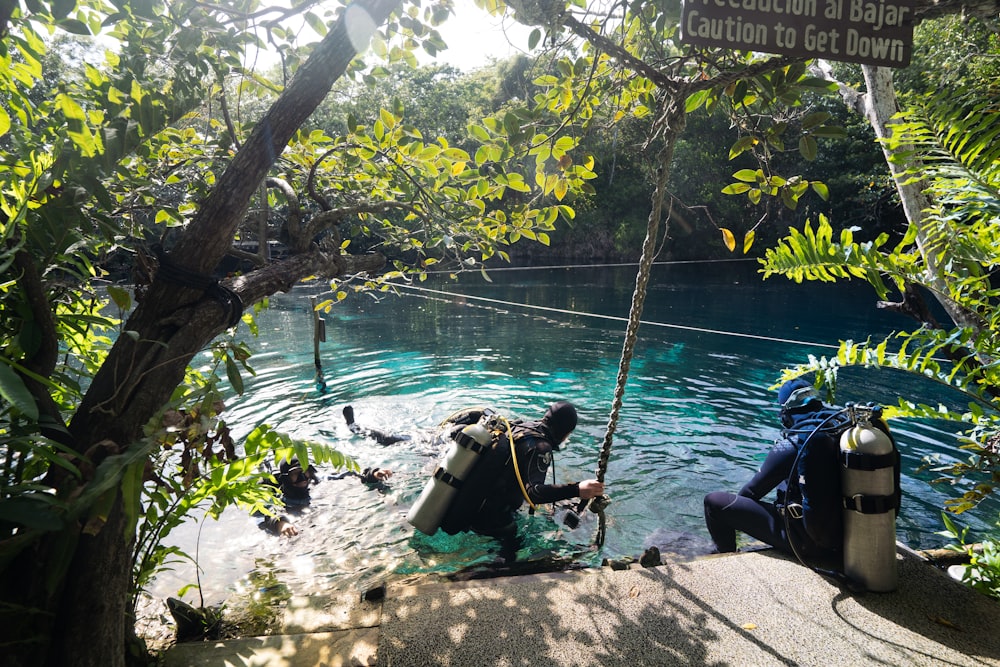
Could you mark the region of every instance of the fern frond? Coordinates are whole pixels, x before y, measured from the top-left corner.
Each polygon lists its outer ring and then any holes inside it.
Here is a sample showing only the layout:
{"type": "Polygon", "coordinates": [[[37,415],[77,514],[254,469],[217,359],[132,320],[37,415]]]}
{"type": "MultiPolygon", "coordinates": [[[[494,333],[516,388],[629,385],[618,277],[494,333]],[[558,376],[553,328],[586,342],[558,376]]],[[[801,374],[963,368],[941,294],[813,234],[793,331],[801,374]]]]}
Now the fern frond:
{"type": "Polygon", "coordinates": [[[1000,102],[994,100],[982,101],[981,94],[966,90],[946,90],[930,95],[895,117],[892,136],[888,141],[890,148],[897,150],[909,149],[909,155],[918,154],[922,163],[922,176],[927,179],[944,178],[948,180],[966,179],[992,192],[995,197],[1000,184],[1000,122],[1000,102]]]}
{"type": "Polygon", "coordinates": [[[888,276],[894,281],[897,290],[914,278],[919,266],[914,255],[902,252],[891,253],[882,250],[889,238],[883,234],[874,241],[862,244],[854,242],[852,229],[844,229],[838,242],[833,242],[832,229],[827,218],[821,214],[815,232],[810,221],[806,221],[802,233],[794,229],[789,229],[789,235],[774,247],[767,250],[763,259],[761,272],[765,279],[778,274],[800,283],[805,280],[816,280],[826,282],[834,282],[839,279],[859,278],[868,282],[874,287],[880,298],[885,299],[889,289],[882,276],[888,276]]]}
{"type": "MultiPolygon", "coordinates": [[[[921,329],[916,332],[895,334],[877,342],[841,341],[836,355],[831,357],[817,357],[810,355],[807,361],[783,372],[783,379],[811,373],[820,377],[831,393],[835,392],[837,373],[842,368],[853,367],[901,371],[935,382],[967,398],[970,404],[976,404],[981,414],[988,412],[1000,417],[1000,401],[989,393],[989,389],[996,380],[994,367],[979,365],[974,355],[967,351],[976,343],[973,332],[967,329],[956,329],[952,331],[921,329]]],[[[934,410],[947,410],[942,405],[934,410]]]]}

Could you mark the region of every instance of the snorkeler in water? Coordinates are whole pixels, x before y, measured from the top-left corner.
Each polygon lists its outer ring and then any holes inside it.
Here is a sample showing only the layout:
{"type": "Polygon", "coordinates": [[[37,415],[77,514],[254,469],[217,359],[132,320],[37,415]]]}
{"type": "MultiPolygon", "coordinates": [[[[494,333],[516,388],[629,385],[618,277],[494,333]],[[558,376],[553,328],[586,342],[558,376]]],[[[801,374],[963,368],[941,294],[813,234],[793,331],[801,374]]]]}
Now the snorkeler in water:
{"type": "MultiPolygon", "coordinates": [[[[304,470],[296,457],[288,461],[282,461],[275,479],[285,506],[293,508],[307,506],[311,502],[310,487],[321,482],[315,468],[310,465],[304,470]]],[[[389,469],[366,468],[360,472],[349,470],[330,477],[334,480],[350,477],[358,477],[365,484],[373,488],[384,489],[387,481],[393,475],[389,469]]],[[[300,532],[288,516],[284,515],[263,516],[261,527],[278,535],[293,536],[300,532]]]]}
{"type": "Polygon", "coordinates": [[[385,446],[391,445],[399,442],[408,441],[412,438],[408,435],[403,435],[389,434],[375,429],[363,428],[354,421],[354,411],[352,406],[348,405],[343,408],[343,413],[348,427],[352,433],[373,439],[379,444],[385,446]]]}

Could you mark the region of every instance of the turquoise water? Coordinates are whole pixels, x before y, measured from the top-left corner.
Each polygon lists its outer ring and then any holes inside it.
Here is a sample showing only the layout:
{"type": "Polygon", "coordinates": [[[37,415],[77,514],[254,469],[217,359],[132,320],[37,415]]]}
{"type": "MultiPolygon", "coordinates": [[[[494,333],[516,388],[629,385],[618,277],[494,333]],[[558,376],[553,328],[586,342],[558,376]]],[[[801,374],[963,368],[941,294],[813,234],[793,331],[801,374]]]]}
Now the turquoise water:
{"type": "MultiPolygon", "coordinates": [[[[460,407],[492,405],[509,415],[536,419],[550,401],[564,398],[577,404],[581,424],[555,462],[558,482],[593,477],[609,416],[620,361],[625,323],[634,287],[635,266],[496,271],[488,283],[475,273],[454,282],[432,279],[392,296],[353,295],[326,315],[327,341],[321,344],[324,389],[318,386],[313,362],[312,317],[308,289],[277,297],[261,319],[246,395],[228,400],[227,421],[238,436],[264,421],[296,436],[331,443],[363,464],[393,469],[395,476],[385,492],[370,490],[354,479],[326,480],[314,489],[312,505],[296,520],[303,532],[294,538],[277,538],[257,529],[255,520],[237,511],[176,532],[173,539],[192,554],[198,547],[206,602],[219,602],[265,578],[299,594],[363,589],[385,579],[421,572],[447,572],[496,560],[498,544],[480,536],[417,535],[404,519],[442,453],[432,440],[436,424],[460,407]],[[385,448],[350,433],[340,411],[353,404],[359,424],[411,436],[411,441],[385,448]]],[[[687,556],[709,548],[702,515],[702,497],[715,489],[736,490],[753,474],[778,431],[773,385],[781,368],[813,354],[829,354],[838,339],[877,336],[911,325],[905,318],[875,309],[875,299],[867,285],[798,285],[774,279],[762,284],[749,263],[657,266],[652,277],[606,478],[611,504],[606,542],[600,550],[593,546],[596,516],[587,514],[576,531],[562,525],[560,510],[521,515],[524,560],[555,554],[595,565],[605,558],[639,555],[648,545],[687,556]]],[[[904,459],[904,505],[898,524],[898,538],[916,548],[941,545],[939,511],[951,490],[928,485],[930,474],[915,472],[926,454],[956,457],[954,437],[935,423],[893,423],[904,459]]],[[[867,372],[843,374],[838,401],[895,402],[897,395],[929,401],[931,389],[895,374],[867,372]]],[[[193,568],[181,567],[158,578],[154,592],[166,597],[194,579],[193,568]]]]}

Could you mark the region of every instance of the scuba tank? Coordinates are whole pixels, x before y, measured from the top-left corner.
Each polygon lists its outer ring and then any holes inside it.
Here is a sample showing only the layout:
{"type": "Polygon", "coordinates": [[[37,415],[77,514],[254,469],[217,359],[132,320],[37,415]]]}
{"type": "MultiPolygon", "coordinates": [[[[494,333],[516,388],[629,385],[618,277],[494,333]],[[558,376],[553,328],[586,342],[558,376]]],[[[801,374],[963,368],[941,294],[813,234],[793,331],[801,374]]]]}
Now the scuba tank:
{"type": "Polygon", "coordinates": [[[896,514],[899,504],[897,473],[899,456],[894,443],[883,422],[876,426],[871,424],[871,417],[879,418],[881,408],[858,408],[848,405],[853,425],[841,434],[840,443],[842,465],[841,480],[844,506],[843,513],[843,528],[844,534],[843,561],[844,575],[873,593],[894,591],[898,584],[895,523],[896,514]]]}
{"type": "Polygon", "coordinates": [[[447,511],[452,504],[464,480],[479,461],[482,455],[489,450],[492,444],[492,436],[489,430],[480,423],[476,422],[452,431],[451,442],[448,452],[438,466],[433,476],[426,484],[422,493],[407,515],[407,521],[417,529],[428,535],[436,533],[447,511]]]}

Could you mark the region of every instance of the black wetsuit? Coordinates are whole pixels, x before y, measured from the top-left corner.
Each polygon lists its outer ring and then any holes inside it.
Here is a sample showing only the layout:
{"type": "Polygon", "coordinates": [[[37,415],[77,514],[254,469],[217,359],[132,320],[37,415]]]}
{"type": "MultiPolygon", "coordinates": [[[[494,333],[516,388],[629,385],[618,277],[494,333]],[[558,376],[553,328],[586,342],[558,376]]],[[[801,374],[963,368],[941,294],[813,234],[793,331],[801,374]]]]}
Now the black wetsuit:
{"type": "MultiPolygon", "coordinates": [[[[309,465],[310,485],[297,486],[289,482],[287,473],[280,473],[277,477],[278,481],[276,485],[281,491],[282,502],[286,508],[295,511],[309,505],[311,501],[310,486],[319,483],[315,468],[309,465]]],[[[356,477],[371,488],[375,488],[383,491],[388,488],[384,481],[377,479],[375,475],[380,468],[367,468],[360,472],[349,470],[329,476],[329,480],[338,480],[350,477],[356,477]]],[[[282,521],[291,522],[290,517],[283,515],[269,515],[259,511],[252,514],[254,517],[262,519],[259,526],[268,530],[277,530],[282,521]]]]}
{"type": "MultiPolygon", "coordinates": [[[[526,491],[532,503],[551,503],[579,496],[579,484],[546,484],[546,477],[552,461],[553,443],[538,421],[513,426],[513,432],[518,469],[526,491]]],[[[512,461],[508,455],[506,465],[487,493],[486,498],[471,527],[473,531],[490,536],[509,536],[516,532],[516,513],[525,501],[512,461]]]]}
{"type": "Polygon", "coordinates": [[[761,541],[787,552],[791,552],[782,511],[788,477],[795,462],[798,450],[797,444],[783,435],[775,443],[758,471],[748,483],[736,494],[725,492],[712,492],[704,498],[704,509],[707,528],[719,552],[733,552],[737,550],[736,532],[741,531],[761,541]],[[761,499],[776,488],[776,500],[773,504],[761,499]]]}

